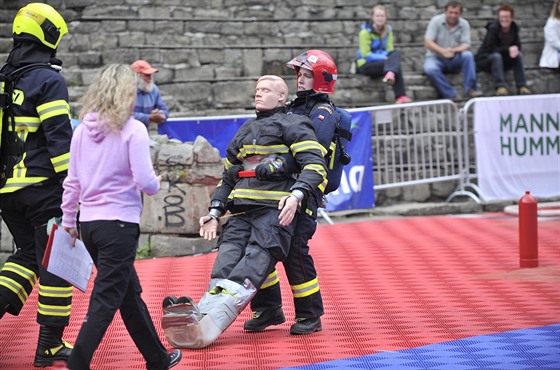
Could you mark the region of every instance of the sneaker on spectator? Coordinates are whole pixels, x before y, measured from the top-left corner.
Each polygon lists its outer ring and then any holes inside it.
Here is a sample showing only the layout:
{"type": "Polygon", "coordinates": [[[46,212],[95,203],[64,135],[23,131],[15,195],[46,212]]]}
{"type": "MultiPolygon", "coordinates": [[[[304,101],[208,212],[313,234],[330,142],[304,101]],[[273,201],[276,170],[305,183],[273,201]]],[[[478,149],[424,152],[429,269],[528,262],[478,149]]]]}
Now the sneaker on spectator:
{"type": "Polygon", "coordinates": [[[469,98],[476,98],[482,96],[482,92],[478,91],[480,90],[470,89],[468,93],[469,98]]]}
{"type": "Polygon", "coordinates": [[[519,88],[518,93],[521,95],[530,95],[532,93],[528,87],[524,86],[523,86],[519,88]]]}
{"type": "Polygon", "coordinates": [[[389,85],[394,85],[395,81],[395,73],[391,71],[390,71],[386,73],[383,79],[383,82],[389,85]]]}
{"type": "Polygon", "coordinates": [[[496,96],[506,96],[508,95],[508,91],[506,87],[502,86],[501,86],[496,89],[496,96]]]}
{"type": "Polygon", "coordinates": [[[398,104],[408,103],[412,101],[410,98],[405,95],[398,97],[395,102],[398,104]]]}

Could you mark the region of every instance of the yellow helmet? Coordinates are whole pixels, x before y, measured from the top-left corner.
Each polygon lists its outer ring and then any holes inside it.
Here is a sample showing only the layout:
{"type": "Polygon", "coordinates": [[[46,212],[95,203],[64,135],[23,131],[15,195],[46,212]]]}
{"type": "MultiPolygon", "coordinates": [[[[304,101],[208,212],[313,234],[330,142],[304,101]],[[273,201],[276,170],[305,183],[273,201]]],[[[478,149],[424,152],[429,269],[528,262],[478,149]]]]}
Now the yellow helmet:
{"type": "Polygon", "coordinates": [[[13,23],[13,32],[14,38],[20,37],[25,39],[29,34],[46,46],[52,49],[56,49],[61,39],[68,31],[67,25],[63,18],[54,8],[49,5],[41,3],[32,3],[25,6],[18,11],[13,23]]]}

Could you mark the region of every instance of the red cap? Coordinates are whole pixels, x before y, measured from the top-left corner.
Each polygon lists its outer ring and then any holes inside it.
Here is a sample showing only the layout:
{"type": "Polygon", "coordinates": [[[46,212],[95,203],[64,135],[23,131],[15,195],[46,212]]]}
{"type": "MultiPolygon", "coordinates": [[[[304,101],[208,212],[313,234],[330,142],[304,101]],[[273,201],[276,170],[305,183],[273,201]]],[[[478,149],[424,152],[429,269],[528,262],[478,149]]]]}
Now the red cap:
{"type": "Polygon", "coordinates": [[[152,67],[147,61],[143,60],[136,60],[131,66],[131,67],[135,72],[150,75],[154,73],[159,72],[159,70],[152,67]]]}

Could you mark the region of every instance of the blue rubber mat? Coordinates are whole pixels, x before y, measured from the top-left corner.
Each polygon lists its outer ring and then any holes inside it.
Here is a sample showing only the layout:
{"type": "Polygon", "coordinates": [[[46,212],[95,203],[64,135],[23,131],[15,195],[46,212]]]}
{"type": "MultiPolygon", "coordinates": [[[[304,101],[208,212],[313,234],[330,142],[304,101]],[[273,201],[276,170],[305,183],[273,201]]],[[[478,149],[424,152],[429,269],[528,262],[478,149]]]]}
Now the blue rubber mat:
{"type": "Polygon", "coordinates": [[[473,370],[477,369],[502,370],[560,369],[560,323],[543,327],[517,330],[494,334],[484,335],[397,351],[385,352],[376,354],[326,362],[297,367],[283,368],[287,370],[322,370],[326,369],[349,370],[361,369],[410,370],[436,369],[441,370],[473,370]]]}

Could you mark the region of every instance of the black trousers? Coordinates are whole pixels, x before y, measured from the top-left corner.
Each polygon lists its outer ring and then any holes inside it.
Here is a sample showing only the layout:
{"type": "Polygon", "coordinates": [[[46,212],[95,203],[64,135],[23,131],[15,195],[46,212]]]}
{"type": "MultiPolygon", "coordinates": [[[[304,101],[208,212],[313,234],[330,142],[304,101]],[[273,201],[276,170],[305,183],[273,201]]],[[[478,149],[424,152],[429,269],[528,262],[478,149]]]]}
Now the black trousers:
{"type": "Polygon", "coordinates": [[[80,224],[83,240],[97,268],[97,273],[90,299],[88,311],[84,320],[68,362],[68,369],[79,370],[89,369],[91,360],[118,308],[126,328],[147,363],[147,369],[159,370],[168,368],[168,359],[167,352],[160,340],[148,310],[141,296],[142,289],[134,265],[135,256],[138,244],[139,230],[138,224],[112,220],[85,222],[80,224]]]}
{"type": "MultiPolygon", "coordinates": [[[[289,252],[287,258],[282,262],[293,293],[296,318],[317,318],[324,314],[323,303],[322,298],[317,279],[317,274],[312,256],[309,253],[309,247],[308,243],[316,231],[317,225],[316,218],[302,212],[298,217],[296,225],[296,230],[292,238],[289,252]]],[[[282,300],[279,280],[275,283],[265,288],[259,289],[257,293],[251,302],[251,308],[254,312],[266,309],[274,309],[282,306],[282,300]]]]}
{"type": "Polygon", "coordinates": [[[369,76],[372,78],[376,78],[383,77],[389,70],[395,74],[395,83],[392,87],[396,98],[405,95],[405,87],[401,69],[400,52],[401,51],[395,50],[391,52],[386,60],[372,61],[368,62],[357,70],[357,73],[369,76]]]}
{"type": "Polygon", "coordinates": [[[274,208],[249,210],[244,214],[231,217],[224,226],[218,242],[218,253],[211,274],[211,279],[227,279],[244,285],[245,279],[249,279],[256,288],[260,286],[279,260],[283,260],[288,254],[291,238],[293,234],[297,218],[288,226],[280,226],[278,219],[280,211],[274,208]]]}
{"type": "Polygon", "coordinates": [[[39,278],[39,291],[37,321],[40,325],[60,327],[69,325],[73,287],[65,281],[50,273],[42,265],[42,261],[48,239],[46,231],[46,225],[49,219],[63,215],[60,209],[63,189],[58,180],[48,180],[37,184],[26,187],[15,192],[0,194],[0,207],[2,211],[2,218],[13,236],[17,247],[16,253],[9,257],[0,273],[0,296],[9,303],[8,312],[14,315],[18,315],[39,278]]]}

